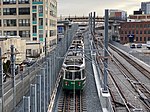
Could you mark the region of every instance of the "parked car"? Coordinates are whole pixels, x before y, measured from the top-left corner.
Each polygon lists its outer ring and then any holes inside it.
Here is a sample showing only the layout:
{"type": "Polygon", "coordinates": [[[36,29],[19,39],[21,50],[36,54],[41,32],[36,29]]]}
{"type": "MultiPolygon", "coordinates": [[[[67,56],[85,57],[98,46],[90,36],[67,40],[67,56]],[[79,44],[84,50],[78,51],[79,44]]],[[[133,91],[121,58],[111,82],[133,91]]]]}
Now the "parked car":
{"type": "Polygon", "coordinates": [[[137,48],[142,48],[142,44],[140,43],[138,43],[137,46],[137,48]]]}
{"type": "Polygon", "coordinates": [[[130,46],[130,48],[135,48],[135,44],[133,42],[130,46]]]}

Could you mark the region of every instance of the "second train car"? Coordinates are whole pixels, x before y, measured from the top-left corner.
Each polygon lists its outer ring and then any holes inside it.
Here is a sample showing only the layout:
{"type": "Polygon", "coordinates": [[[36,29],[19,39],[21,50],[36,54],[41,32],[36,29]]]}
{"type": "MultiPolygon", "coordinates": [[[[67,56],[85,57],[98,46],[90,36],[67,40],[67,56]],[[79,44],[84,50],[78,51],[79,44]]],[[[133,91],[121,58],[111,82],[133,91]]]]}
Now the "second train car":
{"type": "Polygon", "coordinates": [[[63,63],[62,70],[63,68],[63,80],[62,82],[63,90],[74,91],[72,90],[78,91],[83,90],[83,89],[85,85],[86,80],[85,69],[85,64],[84,47],[83,36],[79,35],[76,35],[73,40],[71,46],[69,48],[63,63]]]}

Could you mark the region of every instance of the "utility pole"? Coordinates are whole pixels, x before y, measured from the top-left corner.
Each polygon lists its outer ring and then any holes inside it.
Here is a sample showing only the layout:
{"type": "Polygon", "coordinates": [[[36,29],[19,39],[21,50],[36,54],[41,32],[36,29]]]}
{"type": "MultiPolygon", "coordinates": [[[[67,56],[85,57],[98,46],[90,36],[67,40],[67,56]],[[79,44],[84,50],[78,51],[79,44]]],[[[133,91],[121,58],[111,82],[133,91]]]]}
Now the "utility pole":
{"type": "Polygon", "coordinates": [[[92,22],[92,11],[90,14],[90,24],[91,34],[92,32],[93,25],[92,22]]]}
{"type": "Polygon", "coordinates": [[[13,108],[15,112],[16,106],[16,93],[15,80],[15,58],[14,45],[11,45],[11,59],[10,57],[11,63],[11,70],[12,80],[13,94],[13,105],[14,107],[13,108]]]}
{"type": "Polygon", "coordinates": [[[104,93],[108,93],[108,86],[107,88],[108,84],[108,78],[107,80],[108,74],[107,75],[108,65],[108,17],[109,19],[108,14],[108,9],[106,9],[105,12],[105,32],[104,45],[104,82],[103,80],[104,84],[104,88],[103,91],[104,93]]]}
{"type": "Polygon", "coordinates": [[[95,21],[96,13],[94,11],[93,18],[93,33],[95,36],[95,21]]]}
{"type": "Polygon", "coordinates": [[[0,47],[0,112],[3,112],[3,92],[4,94],[3,85],[3,69],[2,56],[2,52],[0,47]]]}

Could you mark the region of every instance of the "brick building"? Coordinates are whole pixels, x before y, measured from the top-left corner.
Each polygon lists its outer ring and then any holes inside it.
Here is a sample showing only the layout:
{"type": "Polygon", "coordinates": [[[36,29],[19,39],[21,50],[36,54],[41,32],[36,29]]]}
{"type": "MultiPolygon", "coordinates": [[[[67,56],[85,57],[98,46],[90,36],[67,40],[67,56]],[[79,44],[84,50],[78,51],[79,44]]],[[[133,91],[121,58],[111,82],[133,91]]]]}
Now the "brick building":
{"type": "Polygon", "coordinates": [[[131,39],[133,39],[133,42],[136,43],[146,43],[146,41],[150,41],[150,21],[143,21],[139,22],[128,22],[122,23],[120,29],[119,28],[120,38],[120,42],[124,44],[125,43],[131,42],[131,39]]]}

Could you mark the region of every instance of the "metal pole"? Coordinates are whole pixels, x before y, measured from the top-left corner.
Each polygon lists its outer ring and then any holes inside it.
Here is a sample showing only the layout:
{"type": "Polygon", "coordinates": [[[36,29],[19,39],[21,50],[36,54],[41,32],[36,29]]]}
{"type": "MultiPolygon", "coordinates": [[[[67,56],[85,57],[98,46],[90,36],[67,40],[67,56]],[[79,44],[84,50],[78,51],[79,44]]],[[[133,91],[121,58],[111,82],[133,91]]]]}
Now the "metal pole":
{"type": "Polygon", "coordinates": [[[41,99],[42,97],[41,102],[41,112],[45,112],[45,69],[43,68],[41,68],[42,73],[41,74],[41,97],[42,95],[41,99]]]}
{"type": "Polygon", "coordinates": [[[93,25],[92,22],[92,12],[91,12],[90,16],[90,20],[91,26],[90,24],[91,28],[89,29],[91,29],[91,33],[92,33],[92,29],[93,25]]]}
{"type": "Polygon", "coordinates": [[[46,62],[45,65],[45,110],[47,110],[48,104],[48,62],[46,62]]]}
{"type": "Polygon", "coordinates": [[[47,38],[45,36],[45,58],[47,54],[47,38]]]}
{"type": "Polygon", "coordinates": [[[109,19],[108,14],[108,9],[106,9],[105,12],[105,32],[104,45],[105,46],[104,49],[104,58],[105,56],[104,61],[104,88],[103,92],[107,92],[106,93],[108,92],[108,87],[107,89],[108,84],[107,80],[108,82],[107,78],[108,74],[107,75],[108,63],[108,17],[109,19]]]}
{"type": "Polygon", "coordinates": [[[3,69],[2,56],[2,52],[0,47],[0,112],[3,112],[3,97],[4,91],[3,88],[4,90],[3,85],[3,69]]]}
{"type": "Polygon", "coordinates": [[[36,95],[37,97],[36,93],[37,89],[36,91],[36,84],[31,84],[30,87],[30,98],[31,108],[31,112],[37,112],[37,101],[36,98],[37,100],[36,95]]]}
{"type": "Polygon", "coordinates": [[[23,112],[30,112],[30,97],[29,96],[27,97],[23,96],[23,112]]]}
{"type": "Polygon", "coordinates": [[[93,34],[95,34],[95,19],[96,13],[94,11],[93,20],[93,34]]]}
{"type": "Polygon", "coordinates": [[[12,80],[13,94],[13,108],[15,112],[16,106],[16,93],[15,80],[15,56],[14,45],[11,45],[11,59],[10,57],[11,63],[11,70],[12,80]]]}
{"type": "Polygon", "coordinates": [[[89,13],[89,32],[91,32],[91,13],[89,13]]]}
{"type": "Polygon", "coordinates": [[[41,75],[36,75],[36,79],[37,91],[37,112],[41,112],[41,75]]]}

